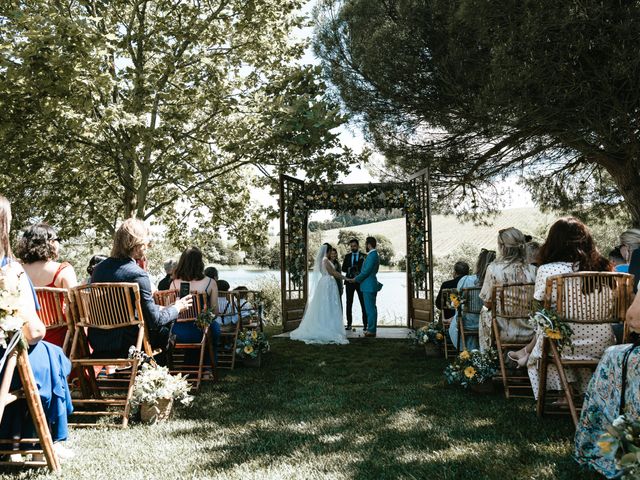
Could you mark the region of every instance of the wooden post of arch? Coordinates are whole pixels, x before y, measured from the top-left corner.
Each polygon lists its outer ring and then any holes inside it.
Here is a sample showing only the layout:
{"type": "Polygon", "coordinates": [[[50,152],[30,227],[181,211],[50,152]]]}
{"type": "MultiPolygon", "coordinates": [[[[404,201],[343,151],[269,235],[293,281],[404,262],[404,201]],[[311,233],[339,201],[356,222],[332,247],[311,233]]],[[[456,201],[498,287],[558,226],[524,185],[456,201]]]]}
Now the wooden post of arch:
{"type": "Polygon", "coordinates": [[[280,197],[279,201],[280,213],[280,251],[281,285],[282,324],[284,332],[294,330],[300,323],[303,316],[307,298],[307,235],[308,212],[305,213],[302,229],[304,260],[300,273],[301,277],[298,281],[293,277],[289,260],[294,257],[293,253],[298,247],[294,242],[296,238],[294,228],[292,228],[293,220],[292,214],[294,203],[304,195],[305,183],[301,180],[285,175],[280,175],[280,197]]]}
{"type": "Polygon", "coordinates": [[[407,211],[406,215],[407,267],[407,286],[408,320],[407,327],[412,328],[419,328],[426,325],[432,321],[434,317],[433,264],[432,241],[431,204],[429,169],[424,169],[410,177],[411,194],[417,196],[419,209],[418,216],[418,224],[415,228],[422,230],[422,239],[419,253],[424,256],[426,270],[419,272],[411,272],[412,256],[411,236],[413,233],[409,223],[409,215],[407,211]]]}

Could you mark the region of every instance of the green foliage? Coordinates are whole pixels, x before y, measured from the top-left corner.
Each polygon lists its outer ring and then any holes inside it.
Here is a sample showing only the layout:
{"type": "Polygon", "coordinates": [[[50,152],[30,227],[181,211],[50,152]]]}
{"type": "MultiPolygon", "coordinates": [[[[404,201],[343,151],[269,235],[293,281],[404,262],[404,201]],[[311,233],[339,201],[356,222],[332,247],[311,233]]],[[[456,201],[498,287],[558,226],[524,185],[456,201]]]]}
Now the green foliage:
{"type": "Polygon", "coordinates": [[[314,46],[325,72],[347,110],[360,120],[369,138],[385,156],[390,176],[403,177],[429,165],[438,206],[477,218],[500,208],[502,197],[494,182],[508,175],[525,176],[525,184],[544,208],[592,210],[600,218],[618,205],[627,210],[635,223],[640,224],[640,155],[637,147],[640,135],[635,119],[640,108],[640,61],[635,40],[640,37],[640,5],[636,2],[560,2],[553,0],[530,2],[498,2],[490,0],[392,0],[380,3],[367,0],[329,0],[318,4],[314,46]]]}
{"type": "Polygon", "coordinates": [[[453,268],[456,262],[460,261],[464,261],[468,263],[470,267],[470,272],[473,273],[477,260],[478,256],[480,252],[480,248],[470,243],[463,243],[451,253],[445,256],[434,258],[434,289],[437,293],[440,285],[445,281],[453,278],[453,268]]]}
{"type": "Polygon", "coordinates": [[[264,311],[264,320],[267,325],[281,325],[282,321],[282,317],[281,292],[279,279],[273,275],[267,275],[254,285],[251,288],[260,292],[260,299],[263,303],[264,311]]]}
{"type": "Polygon", "coordinates": [[[314,221],[309,222],[309,231],[336,229],[360,225],[378,222],[403,217],[403,212],[399,209],[394,209],[389,212],[383,211],[358,211],[356,215],[349,213],[341,213],[335,216],[331,219],[320,222],[314,221]]]}
{"type": "Polygon", "coordinates": [[[326,85],[319,79],[318,67],[296,65],[304,50],[304,43],[291,40],[291,33],[305,23],[298,12],[303,0],[272,0],[203,2],[162,0],[65,2],[8,0],[0,8],[0,111],[0,191],[12,200],[18,226],[43,218],[59,228],[64,237],[76,236],[89,228],[104,236],[110,234],[121,219],[133,216],[166,225],[166,234],[179,249],[199,234],[212,238],[222,226],[243,246],[265,239],[267,211],[252,204],[248,187],[266,180],[254,177],[255,170],[270,173],[305,171],[309,178],[333,181],[354,159],[340,146],[334,129],[344,121],[337,105],[325,100],[326,85]]]}
{"type": "Polygon", "coordinates": [[[246,251],[245,263],[275,270],[280,268],[280,249],[279,242],[270,247],[268,244],[260,244],[252,246],[246,251]]]}

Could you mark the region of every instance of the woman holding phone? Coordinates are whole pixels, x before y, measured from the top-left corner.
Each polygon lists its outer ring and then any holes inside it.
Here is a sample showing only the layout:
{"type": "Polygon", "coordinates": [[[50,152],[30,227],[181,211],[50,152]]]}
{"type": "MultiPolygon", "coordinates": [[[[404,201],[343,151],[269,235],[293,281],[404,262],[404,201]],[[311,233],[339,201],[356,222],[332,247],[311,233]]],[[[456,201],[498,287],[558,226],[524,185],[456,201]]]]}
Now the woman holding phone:
{"type": "MultiPolygon", "coordinates": [[[[202,294],[206,296],[206,304],[208,308],[217,312],[218,291],[216,282],[212,278],[205,276],[204,271],[205,267],[201,250],[196,247],[189,247],[182,254],[173,274],[173,279],[169,289],[178,291],[181,298],[192,293],[202,294]]],[[[202,331],[192,322],[178,322],[174,324],[171,332],[177,343],[195,343],[200,341],[202,337],[202,331]]]]}

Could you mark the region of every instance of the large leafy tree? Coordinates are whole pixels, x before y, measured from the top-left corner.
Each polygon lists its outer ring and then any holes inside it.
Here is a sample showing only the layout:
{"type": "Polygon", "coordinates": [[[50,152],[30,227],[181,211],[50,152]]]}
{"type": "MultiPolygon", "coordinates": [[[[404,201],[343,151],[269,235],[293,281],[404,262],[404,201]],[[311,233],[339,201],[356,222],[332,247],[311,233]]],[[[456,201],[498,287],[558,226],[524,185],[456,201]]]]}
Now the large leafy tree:
{"type": "Polygon", "coordinates": [[[640,3],[627,1],[471,0],[326,0],[318,10],[315,49],[346,108],[358,116],[370,138],[386,156],[390,173],[402,175],[430,165],[439,199],[461,204],[470,213],[496,207],[495,179],[519,173],[536,198],[545,207],[610,213],[624,207],[635,223],[640,225],[640,57],[637,52],[640,36],[640,3]]]}
{"type": "Polygon", "coordinates": [[[223,226],[238,239],[250,239],[255,233],[264,231],[265,214],[250,204],[250,186],[254,183],[256,171],[270,173],[303,171],[315,179],[334,179],[349,163],[332,130],[344,121],[336,105],[325,102],[325,87],[316,68],[296,65],[305,45],[291,40],[291,33],[305,22],[298,12],[304,0],[16,0],[1,3],[0,18],[0,190],[13,200],[18,221],[42,217],[62,227],[64,235],[75,235],[89,228],[108,235],[120,220],[131,216],[159,221],[176,240],[190,234],[212,232],[223,226]]]}

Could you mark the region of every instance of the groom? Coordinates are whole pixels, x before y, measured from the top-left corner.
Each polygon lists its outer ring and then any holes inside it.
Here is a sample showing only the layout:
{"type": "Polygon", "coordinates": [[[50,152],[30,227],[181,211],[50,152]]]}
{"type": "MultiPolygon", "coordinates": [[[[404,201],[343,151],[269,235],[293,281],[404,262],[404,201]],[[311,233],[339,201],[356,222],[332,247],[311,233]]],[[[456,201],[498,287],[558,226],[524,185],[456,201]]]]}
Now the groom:
{"type": "MultiPolygon", "coordinates": [[[[351,251],[345,255],[341,269],[346,275],[347,279],[353,279],[361,272],[365,259],[366,255],[360,252],[358,239],[352,238],[349,243],[351,251]]],[[[347,302],[346,303],[347,325],[346,330],[352,330],[353,304],[355,294],[357,293],[361,308],[364,330],[367,331],[367,318],[363,295],[357,283],[353,282],[346,282],[345,286],[347,302]]]]}
{"type": "Polygon", "coordinates": [[[365,308],[367,316],[368,328],[364,335],[367,337],[375,337],[377,326],[377,312],[376,299],[378,291],[382,288],[382,284],[377,281],[376,275],[380,265],[379,256],[376,250],[377,242],[374,237],[367,237],[366,244],[367,256],[363,265],[361,273],[353,279],[348,281],[359,284],[364,297],[365,308]]]}

